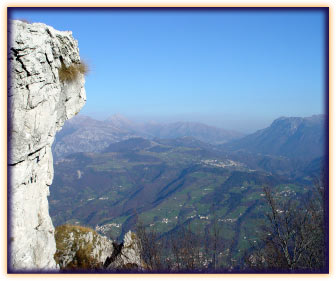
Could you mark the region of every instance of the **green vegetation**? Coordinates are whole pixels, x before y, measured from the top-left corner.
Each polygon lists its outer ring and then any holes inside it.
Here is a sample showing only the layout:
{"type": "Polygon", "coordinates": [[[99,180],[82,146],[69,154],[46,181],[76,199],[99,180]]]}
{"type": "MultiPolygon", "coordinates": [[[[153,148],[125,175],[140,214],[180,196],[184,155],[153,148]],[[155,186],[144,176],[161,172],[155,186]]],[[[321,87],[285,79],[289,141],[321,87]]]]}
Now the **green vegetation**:
{"type": "Polygon", "coordinates": [[[287,272],[291,273],[324,272],[328,269],[326,251],[327,241],[325,235],[324,215],[325,211],[324,189],[326,184],[318,184],[304,204],[287,198],[275,197],[270,188],[263,187],[265,208],[263,208],[262,218],[251,221],[245,220],[241,222],[242,226],[241,230],[228,238],[227,224],[218,224],[218,215],[212,205],[210,219],[210,225],[207,229],[198,218],[185,224],[177,226],[177,230],[165,236],[160,236],[160,229],[146,228],[141,218],[137,218],[137,224],[136,231],[142,245],[141,251],[142,257],[149,266],[148,271],[161,272],[229,272],[235,271],[242,272],[287,272]],[[221,235],[225,232],[225,238],[221,235]],[[236,243],[239,247],[233,247],[236,243]],[[239,235],[238,239],[233,236],[239,235]]]}

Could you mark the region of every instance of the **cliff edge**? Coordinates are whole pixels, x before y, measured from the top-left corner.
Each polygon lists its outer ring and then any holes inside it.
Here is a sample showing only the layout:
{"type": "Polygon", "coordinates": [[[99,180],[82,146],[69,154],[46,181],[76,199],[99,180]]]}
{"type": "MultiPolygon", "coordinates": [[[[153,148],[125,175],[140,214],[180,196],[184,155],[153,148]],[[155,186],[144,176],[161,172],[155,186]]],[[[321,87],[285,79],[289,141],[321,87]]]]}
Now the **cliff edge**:
{"type": "Polygon", "coordinates": [[[76,115],[84,105],[86,100],[86,95],[84,87],[85,80],[83,73],[78,73],[74,79],[61,79],[59,70],[80,65],[80,59],[77,41],[72,37],[72,33],[68,31],[62,32],[44,24],[38,23],[31,24],[13,20],[10,24],[9,36],[10,44],[8,52],[10,82],[8,92],[8,129],[9,151],[8,159],[9,173],[9,235],[8,239],[10,254],[10,270],[51,270],[57,268],[54,258],[56,247],[53,224],[49,215],[47,198],[53,177],[53,160],[51,148],[56,132],[62,128],[64,121],[76,115]]]}

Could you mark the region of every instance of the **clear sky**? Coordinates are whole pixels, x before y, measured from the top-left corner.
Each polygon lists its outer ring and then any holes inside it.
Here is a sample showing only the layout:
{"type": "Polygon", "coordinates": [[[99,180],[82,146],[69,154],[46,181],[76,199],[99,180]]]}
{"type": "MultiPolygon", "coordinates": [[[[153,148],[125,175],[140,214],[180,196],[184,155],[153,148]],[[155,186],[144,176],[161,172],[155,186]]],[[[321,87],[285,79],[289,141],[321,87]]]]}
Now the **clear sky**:
{"type": "Polygon", "coordinates": [[[81,58],[85,59],[92,69],[86,80],[87,103],[80,113],[101,119],[116,113],[138,120],[177,121],[197,121],[230,129],[249,132],[268,126],[272,120],[281,116],[307,116],[324,113],[325,42],[324,23],[324,13],[320,10],[229,10],[215,9],[190,10],[92,9],[13,9],[10,18],[18,19],[23,18],[33,22],[43,22],[59,30],[71,30],[78,41],[81,58]]]}

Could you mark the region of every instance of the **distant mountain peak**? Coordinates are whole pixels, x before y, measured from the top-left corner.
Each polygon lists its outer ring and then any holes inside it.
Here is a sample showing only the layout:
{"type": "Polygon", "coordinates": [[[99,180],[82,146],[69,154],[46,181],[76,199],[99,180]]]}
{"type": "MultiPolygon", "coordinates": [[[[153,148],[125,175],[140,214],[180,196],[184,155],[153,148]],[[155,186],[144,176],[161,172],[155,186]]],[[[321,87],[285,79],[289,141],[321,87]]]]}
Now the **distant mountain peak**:
{"type": "Polygon", "coordinates": [[[132,132],[138,131],[137,124],[133,122],[124,116],[120,114],[113,114],[113,115],[106,119],[104,122],[105,123],[111,124],[113,126],[117,128],[125,130],[129,130],[132,132]]]}
{"type": "Polygon", "coordinates": [[[112,115],[106,119],[105,118],[105,122],[121,122],[132,123],[129,119],[122,115],[118,113],[112,115]]]}

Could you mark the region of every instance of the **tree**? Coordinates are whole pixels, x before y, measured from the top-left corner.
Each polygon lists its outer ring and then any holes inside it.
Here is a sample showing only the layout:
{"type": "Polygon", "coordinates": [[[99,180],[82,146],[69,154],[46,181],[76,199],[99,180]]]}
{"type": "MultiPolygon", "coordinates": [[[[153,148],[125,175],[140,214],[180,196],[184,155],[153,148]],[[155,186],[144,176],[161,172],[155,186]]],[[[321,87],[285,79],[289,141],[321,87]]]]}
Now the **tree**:
{"type": "Polygon", "coordinates": [[[171,235],[171,249],[174,259],[173,263],[176,271],[191,272],[199,271],[203,269],[201,259],[202,261],[202,256],[200,248],[200,243],[199,243],[197,235],[193,234],[190,223],[189,221],[186,226],[180,226],[176,233],[171,235]]]}
{"type": "Polygon", "coordinates": [[[262,235],[258,238],[261,242],[248,257],[246,260],[249,268],[253,268],[259,270],[284,271],[292,272],[295,271],[303,271],[320,272],[325,271],[326,264],[325,251],[324,222],[324,203],[323,192],[324,186],[319,184],[310,199],[304,204],[300,204],[298,201],[290,200],[284,202],[280,198],[276,198],[269,188],[264,188],[265,197],[269,210],[266,215],[267,222],[259,232],[262,235]],[[316,196],[322,195],[322,200],[316,200],[316,196]],[[319,191],[317,195],[315,191],[319,191]]]}
{"type": "Polygon", "coordinates": [[[137,236],[140,241],[140,250],[142,258],[150,271],[158,271],[163,270],[163,266],[162,259],[163,255],[159,240],[158,241],[158,236],[154,229],[147,230],[141,220],[137,218],[136,231],[137,236]]]}

